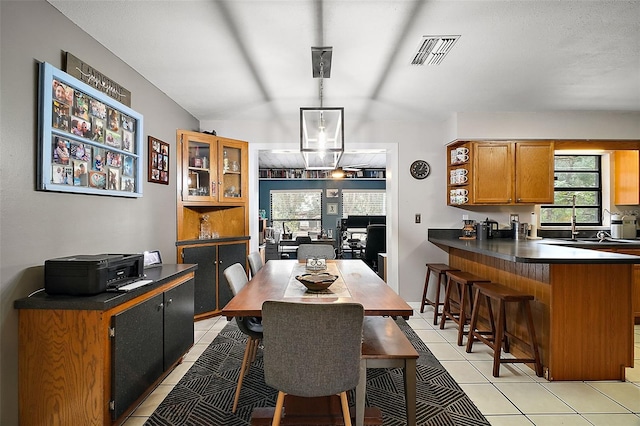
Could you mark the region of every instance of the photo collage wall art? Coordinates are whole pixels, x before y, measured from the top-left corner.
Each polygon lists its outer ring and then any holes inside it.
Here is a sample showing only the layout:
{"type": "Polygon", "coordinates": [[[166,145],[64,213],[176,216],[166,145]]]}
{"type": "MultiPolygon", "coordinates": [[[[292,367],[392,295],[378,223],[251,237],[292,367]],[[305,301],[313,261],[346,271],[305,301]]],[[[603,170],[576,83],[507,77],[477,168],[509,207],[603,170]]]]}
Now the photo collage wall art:
{"type": "MultiPolygon", "coordinates": [[[[45,79],[44,84],[50,84],[51,102],[50,151],[49,159],[50,177],[43,180],[51,184],[44,189],[94,193],[109,192],[111,196],[123,193],[132,193],[124,196],[141,196],[141,138],[141,116],[134,118],[134,113],[115,101],[110,101],[101,93],[87,94],[92,88],[81,90],[77,88],[85,83],[78,82],[76,86],[68,83],[73,77],[65,79],[52,75],[51,80],[45,79]]],[[[43,169],[42,176],[49,175],[43,169]]],[[[43,163],[47,164],[47,158],[43,158],[43,163]]],[[[46,124],[43,137],[46,138],[46,124]]]]}

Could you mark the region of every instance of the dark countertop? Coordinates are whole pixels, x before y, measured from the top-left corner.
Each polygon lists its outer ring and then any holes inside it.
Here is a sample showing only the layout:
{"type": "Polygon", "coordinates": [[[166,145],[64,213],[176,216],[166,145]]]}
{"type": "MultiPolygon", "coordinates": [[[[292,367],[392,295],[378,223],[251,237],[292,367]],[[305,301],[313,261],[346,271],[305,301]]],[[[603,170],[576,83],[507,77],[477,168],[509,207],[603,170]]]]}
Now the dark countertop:
{"type": "Polygon", "coordinates": [[[153,279],[153,283],[136,289],[129,292],[105,292],[90,296],[47,295],[43,290],[28,297],[16,300],[14,303],[14,309],[49,309],[72,310],[98,310],[102,311],[107,310],[126,302],[183,275],[196,270],[198,264],[166,264],[161,266],[145,269],[146,279],[153,279]]]}
{"type": "MultiPolygon", "coordinates": [[[[516,240],[503,238],[482,240],[460,240],[456,234],[460,230],[445,230],[429,229],[428,234],[428,241],[448,251],[448,248],[454,248],[519,263],[542,263],[551,264],[555,263],[572,264],[587,263],[616,264],[627,264],[640,263],[640,257],[636,256],[594,250],[573,246],[575,242],[548,239],[536,240],[516,240]]],[[[608,246],[635,248],[640,246],[633,243],[613,243],[608,246]]],[[[597,243],[590,243],[589,246],[593,247],[597,243]]],[[[605,248],[604,244],[597,247],[605,248]]]]}

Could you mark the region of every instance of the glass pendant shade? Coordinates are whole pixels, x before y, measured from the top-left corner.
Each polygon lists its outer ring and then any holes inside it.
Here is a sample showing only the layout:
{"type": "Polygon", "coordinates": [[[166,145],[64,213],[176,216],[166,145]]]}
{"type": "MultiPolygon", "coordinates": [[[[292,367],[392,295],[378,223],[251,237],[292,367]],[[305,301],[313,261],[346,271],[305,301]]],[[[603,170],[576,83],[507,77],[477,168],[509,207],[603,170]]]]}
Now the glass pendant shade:
{"type": "Polygon", "coordinates": [[[343,116],[344,108],[339,107],[300,108],[300,150],[303,156],[306,169],[315,170],[332,170],[336,168],[341,156],[344,151],[344,125],[343,116]]]}

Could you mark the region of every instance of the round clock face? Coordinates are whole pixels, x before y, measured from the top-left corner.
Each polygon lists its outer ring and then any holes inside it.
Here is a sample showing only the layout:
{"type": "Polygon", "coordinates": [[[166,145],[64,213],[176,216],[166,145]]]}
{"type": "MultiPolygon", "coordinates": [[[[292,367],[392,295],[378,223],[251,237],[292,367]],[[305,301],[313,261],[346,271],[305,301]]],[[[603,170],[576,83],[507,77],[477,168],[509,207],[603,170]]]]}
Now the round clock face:
{"type": "Polygon", "coordinates": [[[417,179],[424,179],[429,176],[430,172],[430,165],[426,161],[422,160],[416,160],[411,164],[410,168],[410,172],[413,177],[417,179]]]}

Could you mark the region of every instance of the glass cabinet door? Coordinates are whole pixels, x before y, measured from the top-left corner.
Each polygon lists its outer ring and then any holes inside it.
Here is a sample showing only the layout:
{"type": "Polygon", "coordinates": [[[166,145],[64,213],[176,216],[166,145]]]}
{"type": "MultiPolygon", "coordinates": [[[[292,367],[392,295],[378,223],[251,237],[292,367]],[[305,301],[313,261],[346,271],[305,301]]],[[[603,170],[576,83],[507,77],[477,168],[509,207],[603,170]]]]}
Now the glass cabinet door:
{"type": "Polygon", "coordinates": [[[221,176],[220,201],[236,202],[240,201],[245,196],[244,191],[243,161],[242,150],[240,146],[236,146],[231,142],[219,141],[218,155],[221,160],[221,176]]]}
{"type": "Polygon", "coordinates": [[[207,201],[213,198],[217,198],[216,165],[215,162],[215,150],[210,142],[193,137],[189,137],[183,148],[184,161],[188,162],[183,180],[183,199],[195,201],[207,201]],[[212,163],[212,153],[214,161],[212,163]]]}

